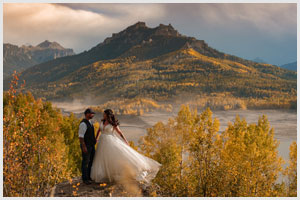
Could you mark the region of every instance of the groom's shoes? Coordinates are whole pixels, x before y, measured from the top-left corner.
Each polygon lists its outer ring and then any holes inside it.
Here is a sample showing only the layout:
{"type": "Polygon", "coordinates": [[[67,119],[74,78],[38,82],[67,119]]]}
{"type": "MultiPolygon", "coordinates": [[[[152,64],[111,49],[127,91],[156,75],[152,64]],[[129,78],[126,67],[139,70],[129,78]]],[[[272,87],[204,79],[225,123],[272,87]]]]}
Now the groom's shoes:
{"type": "Polygon", "coordinates": [[[83,183],[87,184],[85,185],[90,185],[91,183],[91,181],[89,180],[84,180],[83,183]]]}

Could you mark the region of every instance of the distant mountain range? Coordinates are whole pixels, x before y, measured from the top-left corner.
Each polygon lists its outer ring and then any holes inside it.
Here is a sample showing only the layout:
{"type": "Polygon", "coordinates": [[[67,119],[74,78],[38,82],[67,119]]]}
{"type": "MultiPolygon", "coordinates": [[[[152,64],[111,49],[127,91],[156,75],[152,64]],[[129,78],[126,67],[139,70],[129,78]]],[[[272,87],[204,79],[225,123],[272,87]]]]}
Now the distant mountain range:
{"type": "Polygon", "coordinates": [[[256,58],[252,60],[252,61],[260,63],[268,63],[262,59],[263,58],[257,57],[256,58]]]}
{"type": "Polygon", "coordinates": [[[298,61],[294,62],[282,65],[280,67],[290,70],[297,71],[297,62],[298,61]]]}
{"type": "Polygon", "coordinates": [[[7,43],[4,43],[3,48],[3,54],[4,78],[10,77],[14,70],[15,71],[20,72],[34,65],[65,56],[74,55],[74,51],[71,49],[66,49],[56,42],[50,42],[46,40],[36,46],[29,45],[25,45],[19,46],[7,43]]]}
{"type": "MultiPolygon", "coordinates": [[[[280,67],[286,69],[294,71],[297,71],[297,61],[295,62],[293,62],[282,65],[280,65],[280,67]]],[[[256,58],[251,61],[253,61],[259,63],[263,63],[267,64],[268,63],[261,58],[257,57],[256,58]]]]}
{"type": "MultiPolygon", "coordinates": [[[[186,98],[189,94],[206,95],[212,95],[218,93],[225,93],[235,97],[252,98],[271,98],[275,97],[294,98],[296,94],[296,87],[297,73],[273,65],[254,62],[221,52],[209,46],[205,41],[182,35],[170,25],[161,24],[154,28],[148,28],[144,22],[139,22],[113,35],[89,50],[76,55],[68,56],[35,65],[22,72],[20,78],[26,80],[26,89],[32,92],[36,97],[43,97],[48,100],[84,98],[88,96],[97,101],[97,99],[134,98],[142,97],[154,99],[158,101],[166,101],[176,97],[186,98]]],[[[9,78],[4,81],[4,89],[8,88],[9,78]]]]}

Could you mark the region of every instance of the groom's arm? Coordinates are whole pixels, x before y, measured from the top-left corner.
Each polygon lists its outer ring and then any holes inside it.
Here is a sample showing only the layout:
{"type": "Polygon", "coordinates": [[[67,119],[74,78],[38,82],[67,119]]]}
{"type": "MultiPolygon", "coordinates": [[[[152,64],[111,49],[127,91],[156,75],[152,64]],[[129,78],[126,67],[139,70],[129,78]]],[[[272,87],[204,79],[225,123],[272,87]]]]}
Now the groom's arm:
{"type": "Polygon", "coordinates": [[[86,131],[87,128],[85,123],[83,121],[79,126],[79,130],[78,132],[79,136],[79,140],[82,147],[82,151],[85,153],[87,153],[87,148],[84,141],[84,135],[86,131]]]}
{"type": "Polygon", "coordinates": [[[87,153],[87,148],[84,141],[84,138],[79,137],[80,143],[82,146],[82,151],[85,153],[87,153]]]}

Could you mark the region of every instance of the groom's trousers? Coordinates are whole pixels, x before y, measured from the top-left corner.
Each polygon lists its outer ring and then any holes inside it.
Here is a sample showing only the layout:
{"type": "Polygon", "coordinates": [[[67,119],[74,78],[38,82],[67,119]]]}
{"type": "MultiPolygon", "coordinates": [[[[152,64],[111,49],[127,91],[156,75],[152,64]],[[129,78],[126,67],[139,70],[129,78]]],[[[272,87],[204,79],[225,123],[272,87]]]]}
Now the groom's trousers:
{"type": "MultiPolygon", "coordinates": [[[[93,160],[95,153],[95,146],[93,145],[88,145],[86,144],[87,149],[87,153],[85,153],[82,151],[82,179],[83,181],[88,180],[90,179],[91,169],[93,161],[93,160]]],[[[81,149],[82,150],[82,147],[80,143],[81,149]]]]}

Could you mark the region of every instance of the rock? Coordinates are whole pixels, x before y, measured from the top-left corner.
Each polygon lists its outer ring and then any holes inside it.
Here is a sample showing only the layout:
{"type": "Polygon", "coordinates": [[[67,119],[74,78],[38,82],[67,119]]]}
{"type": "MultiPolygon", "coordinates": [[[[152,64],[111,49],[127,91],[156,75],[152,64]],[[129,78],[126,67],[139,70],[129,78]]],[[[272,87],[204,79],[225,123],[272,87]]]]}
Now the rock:
{"type": "Polygon", "coordinates": [[[48,197],[107,197],[144,197],[157,196],[159,192],[158,193],[159,187],[153,184],[149,185],[144,184],[136,181],[129,181],[117,183],[109,183],[105,182],[99,183],[92,182],[89,186],[82,182],[81,177],[76,177],[72,179],[72,182],[68,181],[63,182],[58,184],[53,187],[49,193],[48,197]]]}

